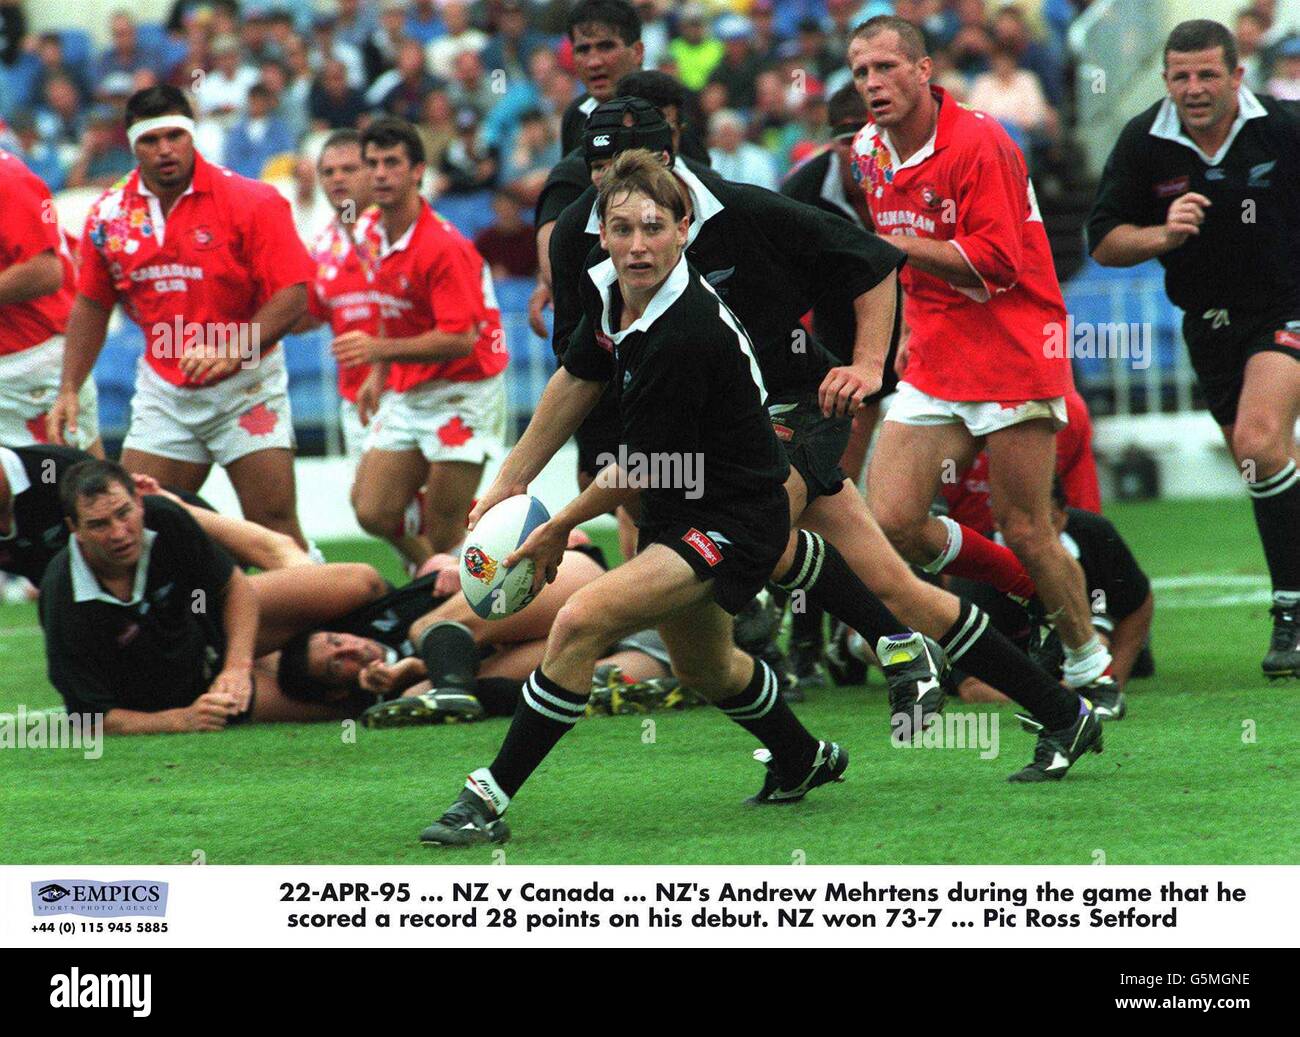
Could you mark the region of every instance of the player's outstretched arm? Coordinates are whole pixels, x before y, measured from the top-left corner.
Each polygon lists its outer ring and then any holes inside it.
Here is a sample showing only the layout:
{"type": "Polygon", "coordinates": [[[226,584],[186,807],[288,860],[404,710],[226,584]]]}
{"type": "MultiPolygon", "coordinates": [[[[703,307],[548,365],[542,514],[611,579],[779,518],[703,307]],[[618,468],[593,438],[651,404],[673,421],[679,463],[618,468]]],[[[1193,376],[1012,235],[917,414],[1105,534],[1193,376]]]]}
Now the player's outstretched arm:
{"type": "Polygon", "coordinates": [[[111,309],[84,295],[78,294],[73,304],[67,325],[59,394],[46,419],[47,438],[53,443],[60,445],[70,445],[67,436],[76,434],[79,408],[78,395],[84,382],[91,372],[104,343],[111,309]]]}
{"type": "Polygon", "coordinates": [[[249,578],[240,569],[233,569],[222,593],[222,620],[227,642],[223,668],[209,687],[209,693],[224,693],[234,696],[240,713],[251,704],[252,687],[252,665],[260,611],[258,595],[249,582],[249,578]]]}
{"type": "Polygon", "coordinates": [[[229,717],[236,712],[228,696],[221,696],[208,692],[187,707],[152,712],[115,708],[108,711],[104,718],[104,730],[106,734],[121,735],[210,732],[224,730],[229,717]]]}
{"type": "Polygon", "coordinates": [[[1115,226],[1099,241],[1091,253],[1094,259],[1103,266],[1128,267],[1165,254],[1181,246],[1190,236],[1198,235],[1205,216],[1205,210],[1211,203],[1207,197],[1193,192],[1187,192],[1176,199],[1169,207],[1165,223],[1147,226],[1126,223],[1115,226]]]}
{"type": "Polygon", "coordinates": [[[819,394],[823,412],[826,416],[854,414],[865,398],[879,391],[883,380],[884,363],[892,334],[897,293],[897,272],[892,270],[886,278],[854,299],[856,330],[852,365],[833,368],[824,378],[819,394]]]}
{"type": "Polygon", "coordinates": [[[478,500],[469,517],[468,527],[472,530],[480,517],[495,504],[506,498],[523,492],[577,429],[599,400],[604,388],[603,383],[579,378],[562,367],[549,380],[530,422],[519,441],[506,457],[494,482],[478,500]]]}

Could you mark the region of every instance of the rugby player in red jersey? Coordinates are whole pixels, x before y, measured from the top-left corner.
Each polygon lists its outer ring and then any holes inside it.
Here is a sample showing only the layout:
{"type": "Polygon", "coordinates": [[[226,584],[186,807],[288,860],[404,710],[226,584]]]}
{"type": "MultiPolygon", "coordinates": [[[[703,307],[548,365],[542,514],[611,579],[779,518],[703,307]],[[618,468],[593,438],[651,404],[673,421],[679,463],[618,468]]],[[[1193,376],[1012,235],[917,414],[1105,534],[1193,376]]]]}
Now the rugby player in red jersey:
{"type": "MultiPolygon", "coordinates": [[[[46,414],[57,395],[67,321],[75,292],[76,271],[47,186],[15,156],[0,150],[0,195],[5,201],[4,219],[0,221],[0,442],[12,448],[46,442],[46,414]]],[[[97,400],[94,382],[88,379],[81,391],[80,404],[82,419],[78,440],[70,445],[83,447],[96,456],[102,456],[97,419],[97,400]]]]}
{"type": "Polygon", "coordinates": [[[503,372],[508,359],[489,270],[471,243],[431,209],[418,193],[425,166],[423,143],[414,128],[402,119],[387,118],[374,121],[361,136],[362,157],[370,173],[374,207],[363,214],[355,235],[365,263],[371,263],[384,331],[353,329],[336,336],[331,347],[339,366],[374,365],[356,394],[360,418],[370,428],[351,496],[358,521],[370,533],[388,539],[415,565],[458,544],[487,459],[503,451],[506,415],[503,372]],[[405,509],[422,485],[426,490],[425,534],[397,536],[405,509]]]}
{"type": "Polygon", "coordinates": [[[274,188],[211,164],[194,147],[192,109],[181,91],[163,84],[136,92],[127,103],[125,125],[139,167],[104,193],[91,208],[82,241],[78,291],[69,319],[59,396],[46,421],[50,440],[62,444],[77,432],[81,416],[78,396],[102,348],[111,311],[119,301],[145,334],[145,353],[138,367],[131,422],[123,447],[122,465],[174,488],[198,491],[214,463],[226,468],[246,518],[305,543],[297,518],[293,458],[294,442],[283,353],[274,346],[305,312],[312,264],[294,229],[289,204],[274,188]]]}
{"type": "Polygon", "coordinates": [[[929,569],[984,580],[1026,599],[1037,593],[1065,648],[1065,681],[1096,703],[1118,693],[1110,674],[1110,654],[1092,629],[1082,570],[1060,544],[1051,523],[1050,499],[1055,431],[1066,424],[1065,396],[1073,386],[1068,358],[1048,356],[1044,338],[1052,326],[1062,327],[1067,316],[1023,156],[995,120],[962,107],[930,82],[931,64],[919,32],[903,19],[882,15],[862,23],[849,43],[848,65],[873,118],[854,141],[855,159],[878,232],[907,253],[908,263],[901,273],[910,338],[903,377],[879,438],[868,481],[871,503],[882,527],[906,558],[929,569]],[[945,468],[965,469],[982,446],[989,452],[991,499],[1010,551],[952,521],[928,515],[945,468]]]}

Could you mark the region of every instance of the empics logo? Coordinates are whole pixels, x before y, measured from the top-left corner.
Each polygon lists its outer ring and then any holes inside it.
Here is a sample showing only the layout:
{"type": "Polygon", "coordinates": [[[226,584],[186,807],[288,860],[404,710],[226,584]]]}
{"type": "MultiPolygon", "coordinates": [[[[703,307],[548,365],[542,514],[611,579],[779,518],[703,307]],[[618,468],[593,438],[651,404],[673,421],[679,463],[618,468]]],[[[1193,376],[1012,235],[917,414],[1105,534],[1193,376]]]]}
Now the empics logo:
{"type": "Polygon", "coordinates": [[[167,903],[168,884],[164,882],[125,880],[110,882],[91,880],[55,880],[31,883],[32,906],[34,915],[76,914],[102,918],[129,915],[165,916],[167,903]]]}
{"type": "Polygon", "coordinates": [[[134,1017],[141,1018],[151,1015],[151,974],[82,974],[77,967],[72,967],[68,973],[56,973],[51,978],[50,1005],[55,1008],[130,1008],[134,1017]]]}

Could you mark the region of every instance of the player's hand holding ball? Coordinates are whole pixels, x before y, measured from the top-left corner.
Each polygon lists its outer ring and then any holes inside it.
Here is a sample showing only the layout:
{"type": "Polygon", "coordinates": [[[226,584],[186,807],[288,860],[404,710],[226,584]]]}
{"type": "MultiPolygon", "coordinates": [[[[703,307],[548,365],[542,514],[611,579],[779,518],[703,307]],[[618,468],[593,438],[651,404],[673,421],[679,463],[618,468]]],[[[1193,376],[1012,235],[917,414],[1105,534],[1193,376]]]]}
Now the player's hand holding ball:
{"type": "Polygon", "coordinates": [[[484,512],[463,545],[460,566],[461,587],[470,606],[479,617],[490,620],[505,618],[523,609],[536,595],[545,583],[554,579],[568,542],[568,530],[553,521],[543,504],[537,498],[522,494],[509,497],[484,512]]]}
{"type": "Polygon", "coordinates": [[[493,483],[474,503],[467,517],[467,529],[472,532],[486,513],[498,504],[510,498],[527,494],[527,485],[504,478],[501,472],[493,483]]]}

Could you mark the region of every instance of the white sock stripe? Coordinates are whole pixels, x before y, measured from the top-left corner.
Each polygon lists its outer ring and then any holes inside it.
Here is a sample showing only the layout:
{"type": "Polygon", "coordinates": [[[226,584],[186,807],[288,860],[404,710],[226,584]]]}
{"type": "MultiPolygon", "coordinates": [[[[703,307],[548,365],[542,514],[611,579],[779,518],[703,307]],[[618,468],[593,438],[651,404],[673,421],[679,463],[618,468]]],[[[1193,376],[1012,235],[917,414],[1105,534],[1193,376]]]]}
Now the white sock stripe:
{"type": "Polygon", "coordinates": [[[979,623],[970,635],[964,639],[964,643],[958,644],[961,638],[954,640],[953,646],[946,651],[950,662],[956,662],[968,651],[988,627],[989,619],[986,613],[979,612],[979,623]]]}
{"type": "Polygon", "coordinates": [[[756,660],[756,665],[762,668],[764,676],[763,681],[763,687],[758,698],[751,704],[722,711],[733,720],[749,720],[758,719],[765,715],[772,709],[776,702],[776,682],[775,675],[769,666],[760,660],[756,660]]]}
{"type": "MultiPolygon", "coordinates": [[[[776,586],[787,591],[804,588],[806,578],[813,563],[813,556],[817,549],[817,538],[810,531],[799,529],[799,541],[803,546],[803,560],[798,573],[793,580],[782,582],[774,581],[776,586]]],[[[798,549],[795,556],[798,557],[798,549]]]]}
{"type": "Polygon", "coordinates": [[[944,548],[934,560],[921,567],[924,572],[934,575],[939,573],[957,557],[962,547],[962,532],[959,524],[947,516],[936,516],[945,527],[947,534],[947,540],[944,548]]]}
{"type": "Polygon", "coordinates": [[[536,679],[535,671],[528,679],[534,693],[543,700],[564,711],[576,713],[580,715],[585,713],[586,702],[578,703],[558,696],[543,689],[536,679]]]}
{"type": "Polygon", "coordinates": [[[814,569],[803,585],[806,590],[814,586],[820,578],[825,559],[826,545],[824,540],[819,534],[810,534],[814,539],[816,549],[814,569]]]}
{"type": "Polygon", "coordinates": [[[962,626],[954,636],[949,640],[949,644],[944,649],[951,654],[951,649],[958,645],[962,640],[966,634],[974,625],[981,614],[981,610],[977,606],[970,604],[968,608],[965,621],[962,626]]]}
{"type": "Polygon", "coordinates": [[[530,675],[523,687],[523,695],[526,703],[537,712],[553,720],[570,725],[575,724],[585,713],[585,705],[580,706],[574,703],[566,702],[545,691],[538,686],[534,675],[530,675]],[[546,703],[554,705],[557,709],[567,711],[562,713],[551,709],[546,703]]]}
{"type": "Polygon", "coordinates": [[[1300,471],[1296,467],[1295,462],[1291,461],[1284,469],[1269,478],[1256,483],[1247,483],[1247,492],[1255,499],[1263,499],[1286,492],[1300,482],[1300,471]]]}

